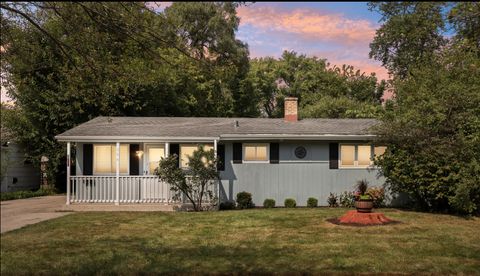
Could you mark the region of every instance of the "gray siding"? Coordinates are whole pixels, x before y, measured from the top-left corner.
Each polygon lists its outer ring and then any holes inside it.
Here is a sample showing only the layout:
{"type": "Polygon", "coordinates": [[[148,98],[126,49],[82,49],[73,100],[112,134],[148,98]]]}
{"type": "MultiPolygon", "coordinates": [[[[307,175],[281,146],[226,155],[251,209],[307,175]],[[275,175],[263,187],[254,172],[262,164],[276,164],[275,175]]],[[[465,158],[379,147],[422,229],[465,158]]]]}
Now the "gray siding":
{"type": "Polygon", "coordinates": [[[377,171],[365,169],[329,169],[328,155],[329,151],[329,144],[325,142],[298,142],[296,143],[280,143],[280,164],[254,163],[232,164],[232,144],[226,143],[226,164],[225,171],[221,172],[222,184],[221,190],[221,200],[234,200],[238,192],[245,191],[252,193],[254,203],[259,207],[263,204],[264,199],[269,198],[275,199],[278,206],[282,206],[285,198],[295,198],[298,206],[305,206],[308,197],[314,197],[319,199],[319,205],[327,205],[327,199],[330,192],[339,194],[344,191],[353,190],[356,180],[367,179],[371,185],[378,186],[383,185],[383,179],[377,179],[377,171]],[[294,154],[294,149],[300,145],[304,146],[307,150],[307,156],[303,159],[297,159],[294,154]]]}
{"type": "Polygon", "coordinates": [[[2,147],[1,151],[2,161],[6,163],[1,165],[7,167],[4,175],[1,180],[1,192],[10,192],[24,190],[38,189],[40,185],[40,170],[31,164],[24,164],[24,151],[16,144],[12,143],[7,147],[2,147]],[[14,183],[14,179],[16,179],[16,183],[14,183]]]}

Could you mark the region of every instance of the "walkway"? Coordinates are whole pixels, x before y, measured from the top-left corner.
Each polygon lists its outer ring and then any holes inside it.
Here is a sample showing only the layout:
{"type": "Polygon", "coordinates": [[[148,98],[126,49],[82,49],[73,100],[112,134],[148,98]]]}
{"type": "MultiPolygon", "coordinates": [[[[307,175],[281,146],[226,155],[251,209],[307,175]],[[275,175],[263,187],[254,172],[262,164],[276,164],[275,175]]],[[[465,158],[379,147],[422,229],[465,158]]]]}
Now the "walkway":
{"type": "Polygon", "coordinates": [[[1,201],[1,233],[20,228],[30,224],[34,224],[43,221],[67,215],[70,212],[54,212],[60,209],[65,205],[65,195],[55,195],[53,196],[47,196],[24,199],[1,201]]]}

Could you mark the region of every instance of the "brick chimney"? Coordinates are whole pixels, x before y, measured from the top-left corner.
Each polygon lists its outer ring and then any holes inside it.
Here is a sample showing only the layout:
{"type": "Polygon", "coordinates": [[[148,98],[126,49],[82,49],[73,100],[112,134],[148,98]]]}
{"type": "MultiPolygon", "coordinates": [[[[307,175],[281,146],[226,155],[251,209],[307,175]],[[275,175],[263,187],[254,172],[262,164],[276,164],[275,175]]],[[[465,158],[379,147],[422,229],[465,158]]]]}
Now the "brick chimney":
{"type": "Polygon", "coordinates": [[[290,122],[294,122],[298,121],[298,109],[297,107],[298,103],[298,98],[294,97],[286,97],[284,100],[284,120],[290,122]]]}

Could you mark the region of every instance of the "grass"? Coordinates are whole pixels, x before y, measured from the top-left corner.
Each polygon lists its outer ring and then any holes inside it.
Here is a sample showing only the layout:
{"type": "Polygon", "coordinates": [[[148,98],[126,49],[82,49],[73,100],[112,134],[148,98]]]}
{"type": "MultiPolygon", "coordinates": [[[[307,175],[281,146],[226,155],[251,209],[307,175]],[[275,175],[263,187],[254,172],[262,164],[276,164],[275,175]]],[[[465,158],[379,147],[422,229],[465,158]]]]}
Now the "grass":
{"type": "Polygon", "coordinates": [[[6,192],[1,192],[0,195],[0,201],[4,201],[11,200],[28,198],[35,197],[50,195],[52,195],[56,193],[52,190],[46,189],[38,189],[40,190],[32,191],[26,191],[6,192]]]}
{"type": "Polygon", "coordinates": [[[402,211],[393,209],[381,210],[389,217],[404,223],[384,226],[358,227],[341,226],[328,223],[326,219],[342,215],[347,210],[338,208],[271,209],[193,213],[76,213],[6,233],[1,235],[1,274],[99,274],[116,273],[127,274],[150,273],[203,273],[248,272],[252,273],[285,272],[327,272],[444,273],[459,273],[480,274],[480,218],[467,219],[455,216],[402,211]]]}

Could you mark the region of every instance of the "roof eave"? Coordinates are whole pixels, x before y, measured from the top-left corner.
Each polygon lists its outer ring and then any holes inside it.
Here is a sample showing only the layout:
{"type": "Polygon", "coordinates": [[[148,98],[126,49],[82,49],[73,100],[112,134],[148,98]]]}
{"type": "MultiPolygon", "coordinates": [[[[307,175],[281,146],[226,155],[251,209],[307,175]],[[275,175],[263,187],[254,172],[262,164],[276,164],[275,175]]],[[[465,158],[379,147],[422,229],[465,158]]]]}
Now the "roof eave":
{"type": "Polygon", "coordinates": [[[377,136],[372,134],[224,134],[217,137],[160,137],[138,136],[73,136],[59,135],[54,137],[60,142],[210,142],[214,140],[230,141],[241,140],[311,140],[321,140],[325,141],[330,140],[341,140],[345,141],[352,140],[372,140],[377,136]]]}

